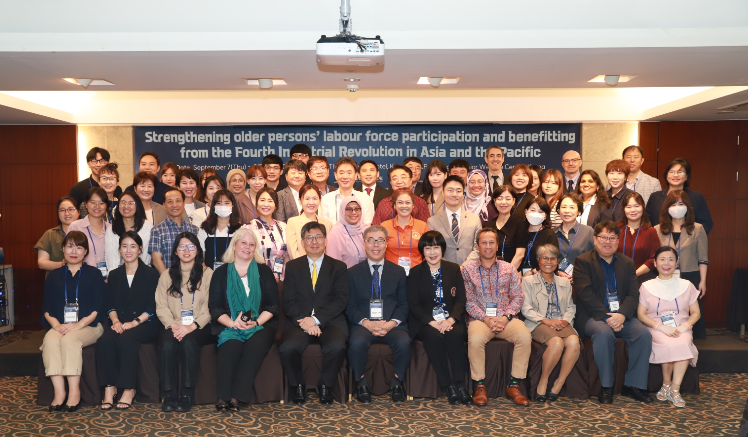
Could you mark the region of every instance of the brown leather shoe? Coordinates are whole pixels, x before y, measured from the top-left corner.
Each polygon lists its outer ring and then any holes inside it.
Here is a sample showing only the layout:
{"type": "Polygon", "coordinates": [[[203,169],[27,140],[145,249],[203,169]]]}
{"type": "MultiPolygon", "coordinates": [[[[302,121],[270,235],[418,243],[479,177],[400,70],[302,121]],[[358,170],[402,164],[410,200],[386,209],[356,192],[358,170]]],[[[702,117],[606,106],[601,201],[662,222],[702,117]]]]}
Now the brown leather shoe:
{"type": "Polygon", "coordinates": [[[473,396],[473,404],[480,406],[486,406],[488,401],[487,396],[486,387],[483,383],[476,386],[474,395],[473,396]]]}
{"type": "Polygon", "coordinates": [[[506,390],[506,397],[514,401],[518,405],[525,406],[529,406],[529,400],[523,396],[518,387],[508,387],[506,390]]]}

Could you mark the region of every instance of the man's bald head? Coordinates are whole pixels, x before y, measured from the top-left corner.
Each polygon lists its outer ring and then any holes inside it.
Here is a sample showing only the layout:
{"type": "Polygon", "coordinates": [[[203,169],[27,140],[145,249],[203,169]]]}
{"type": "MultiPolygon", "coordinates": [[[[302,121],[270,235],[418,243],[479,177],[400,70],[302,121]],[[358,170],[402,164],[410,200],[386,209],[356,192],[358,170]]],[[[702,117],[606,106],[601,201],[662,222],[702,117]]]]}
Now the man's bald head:
{"type": "Polygon", "coordinates": [[[575,177],[578,174],[582,164],[581,156],[578,152],[573,150],[569,150],[563,155],[562,160],[562,165],[565,171],[565,176],[570,179],[575,177]]]}

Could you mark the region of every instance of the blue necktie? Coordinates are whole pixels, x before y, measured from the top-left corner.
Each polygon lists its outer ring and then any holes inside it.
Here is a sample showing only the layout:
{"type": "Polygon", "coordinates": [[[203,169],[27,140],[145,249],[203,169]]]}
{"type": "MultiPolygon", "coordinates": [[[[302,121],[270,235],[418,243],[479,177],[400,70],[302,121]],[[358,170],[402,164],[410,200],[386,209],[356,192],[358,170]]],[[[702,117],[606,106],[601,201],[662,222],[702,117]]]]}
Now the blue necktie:
{"type": "Polygon", "coordinates": [[[377,299],[381,299],[380,280],[380,274],[377,270],[382,266],[380,265],[375,264],[374,266],[373,264],[374,271],[373,278],[374,298],[377,299]]]}

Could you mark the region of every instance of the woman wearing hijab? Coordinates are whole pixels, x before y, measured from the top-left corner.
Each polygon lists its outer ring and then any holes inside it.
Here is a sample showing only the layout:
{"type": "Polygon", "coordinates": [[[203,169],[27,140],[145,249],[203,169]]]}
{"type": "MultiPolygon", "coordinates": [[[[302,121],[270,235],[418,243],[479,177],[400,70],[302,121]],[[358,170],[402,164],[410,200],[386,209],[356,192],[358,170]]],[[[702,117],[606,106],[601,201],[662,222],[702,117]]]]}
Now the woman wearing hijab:
{"type": "Polygon", "coordinates": [[[253,221],[256,217],[255,208],[250,199],[245,192],[247,184],[246,176],[243,170],[233,169],[227,173],[227,186],[234,196],[236,201],[235,207],[237,208],[240,214],[242,224],[247,224],[253,221]]]}
{"type": "Polygon", "coordinates": [[[481,170],[473,170],[468,175],[468,187],[464,203],[465,210],[474,214],[478,215],[482,223],[490,220],[487,206],[491,197],[489,191],[488,179],[485,173],[481,170]]]}
{"type": "Polygon", "coordinates": [[[362,209],[356,198],[350,197],[344,199],[341,203],[338,217],[344,218],[335,223],[328,234],[327,243],[326,254],[332,258],[342,261],[350,268],[358,263],[363,261],[367,258],[364,247],[363,232],[367,227],[362,220],[362,209]]]}

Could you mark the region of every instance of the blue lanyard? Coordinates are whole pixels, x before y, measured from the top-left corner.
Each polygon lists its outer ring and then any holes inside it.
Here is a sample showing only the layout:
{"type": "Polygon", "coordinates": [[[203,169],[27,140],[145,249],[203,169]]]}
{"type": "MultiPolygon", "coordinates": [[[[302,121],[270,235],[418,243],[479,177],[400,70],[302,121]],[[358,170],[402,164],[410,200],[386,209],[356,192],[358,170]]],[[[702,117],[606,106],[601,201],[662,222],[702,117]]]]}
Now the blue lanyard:
{"type": "MultiPolygon", "coordinates": [[[[612,212],[614,212],[617,206],[620,202],[621,199],[618,199],[612,210],[612,212]]],[[[612,190],[611,191],[612,193],[612,190]]]]}
{"type": "Polygon", "coordinates": [[[517,205],[520,205],[525,196],[526,196],[527,192],[527,191],[523,194],[522,199],[521,197],[518,203],[517,201],[517,205]]]}
{"type": "Polygon", "coordinates": [[[501,254],[502,260],[504,257],[504,252],[506,237],[507,237],[505,233],[504,236],[502,243],[501,254]]]}
{"type": "MultiPolygon", "coordinates": [[[[65,300],[66,304],[68,303],[67,284],[67,279],[68,267],[66,264],[65,269],[66,269],[65,274],[65,282],[64,280],[65,286],[64,290],[65,294],[65,300]]],[[[78,294],[79,286],[82,275],[82,265],[79,269],[79,278],[76,287],[76,305],[78,301],[78,294]]]]}
{"type": "MultiPolygon", "coordinates": [[[[581,226],[581,223],[579,223],[576,230],[575,231],[575,235],[570,244],[564,257],[564,259],[568,259],[568,255],[570,252],[571,248],[572,248],[578,234],[579,230],[581,226]]],[[[625,243],[625,238],[624,240],[624,245],[625,243]]]]}
{"type": "MultiPolygon", "coordinates": [[[[479,275],[481,282],[482,291],[484,296],[486,295],[484,286],[482,278],[482,267],[483,266],[479,265],[479,275]]],[[[496,293],[498,296],[499,273],[499,269],[498,265],[496,265],[497,269],[496,274],[496,287],[497,285],[496,293]]],[[[490,270],[489,268],[489,272],[490,274],[490,270]]]]}
{"type": "MultiPolygon", "coordinates": [[[[93,183],[92,176],[93,175],[89,176],[89,181],[90,187],[93,187],[93,183]]],[[[97,185],[98,187],[98,182],[97,185]]]]}
{"type": "MultiPolygon", "coordinates": [[[[635,254],[635,249],[642,226],[641,227],[641,223],[637,231],[634,243],[632,250],[632,255],[631,257],[633,261],[635,254]]],[[[625,256],[626,246],[626,241],[628,237],[628,231],[626,230],[627,234],[624,236],[623,243],[623,253],[625,256]]]]}
{"type": "Polygon", "coordinates": [[[350,239],[357,251],[357,260],[360,259],[360,252],[356,244],[346,226],[344,226],[345,229],[348,234],[350,239]]]}
{"type": "MultiPolygon", "coordinates": [[[[398,258],[400,255],[400,250],[401,250],[400,246],[399,231],[397,227],[394,218],[393,221],[393,228],[395,228],[397,233],[398,249],[398,258]]],[[[410,256],[412,249],[413,230],[411,227],[410,235],[410,239],[409,250],[408,255],[410,256]]]]}
{"type": "MultiPolygon", "coordinates": [[[[679,238],[678,245],[678,261],[679,259],[678,265],[680,261],[681,243],[683,238],[683,234],[681,231],[681,238],[679,238]]],[[[672,231],[669,236],[668,245],[669,247],[672,237],[672,231]]]]}
{"type": "MultiPolygon", "coordinates": [[[[659,316],[659,310],[661,298],[658,298],[658,303],[656,311],[656,315],[659,316]]],[[[677,297],[674,299],[676,304],[677,310],[677,314],[679,314],[679,306],[678,302],[677,297]]]]}
{"type": "MultiPolygon", "coordinates": [[[[218,229],[216,225],[216,231],[214,235],[213,234],[214,242],[214,264],[216,260],[217,262],[217,248],[216,241],[218,237],[217,236],[218,229]]],[[[229,239],[228,235],[226,238],[226,245],[224,253],[227,251],[230,237],[229,239]]],[[[227,230],[228,232],[228,228],[227,226],[227,230]]]]}
{"type": "Polygon", "coordinates": [[[444,304],[443,295],[443,294],[442,271],[440,266],[438,272],[436,288],[436,296],[440,303],[444,304]]]}
{"type": "MultiPolygon", "coordinates": [[[[194,301],[196,292],[193,292],[192,295],[192,301],[193,311],[194,309],[194,301]]],[[[182,299],[182,297],[180,294],[180,306],[181,308],[183,303],[182,299]]]]}
{"type": "Polygon", "coordinates": [[[540,231],[541,230],[537,231],[534,237],[532,242],[528,245],[527,252],[525,258],[525,263],[530,263],[530,252],[534,244],[534,242],[540,232],[540,231]]]}
{"type": "MultiPolygon", "coordinates": [[[[96,245],[90,231],[90,225],[86,227],[86,229],[89,235],[89,237],[94,249],[95,258],[98,263],[97,256],[96,245]]],[[[106,231],[106,223],[103,219],[103,229],[105,233],[106,231]]]]}

